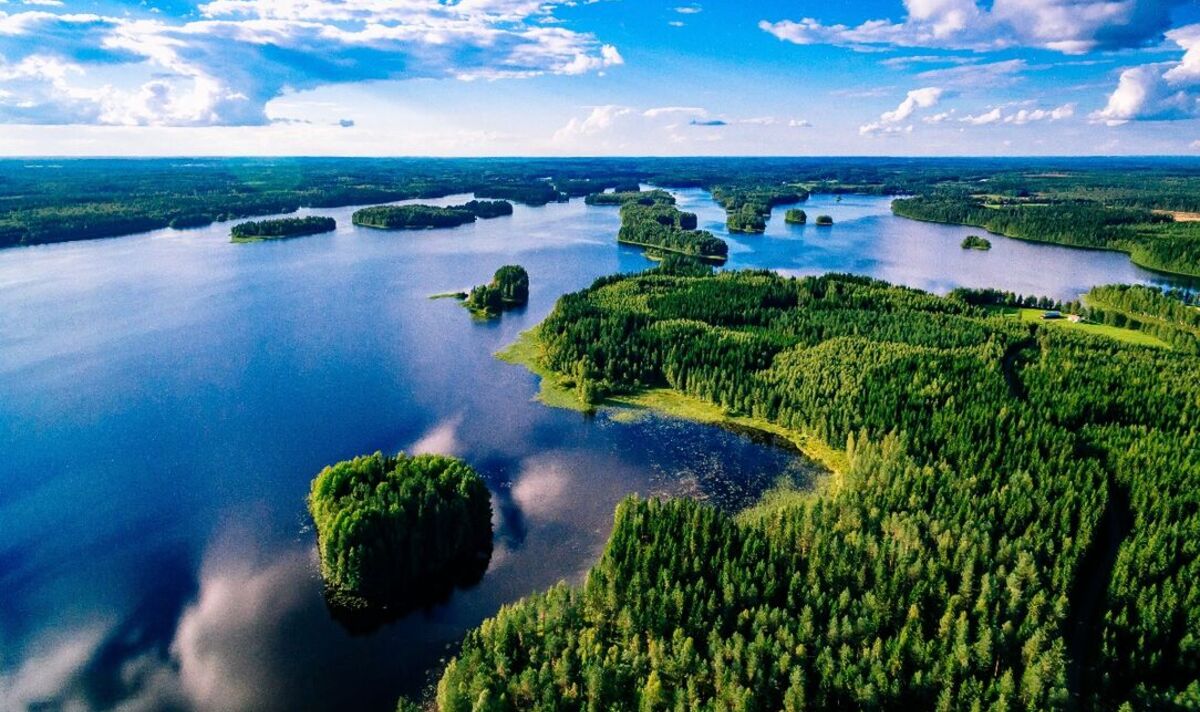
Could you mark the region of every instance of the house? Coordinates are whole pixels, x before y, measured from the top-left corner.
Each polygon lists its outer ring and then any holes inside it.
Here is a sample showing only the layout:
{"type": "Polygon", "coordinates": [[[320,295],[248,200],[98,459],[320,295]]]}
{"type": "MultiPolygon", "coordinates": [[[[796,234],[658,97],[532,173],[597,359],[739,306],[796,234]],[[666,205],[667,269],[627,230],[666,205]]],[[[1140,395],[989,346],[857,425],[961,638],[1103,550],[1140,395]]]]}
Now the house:
{"type": "Polygon", "coordinates": [[[1074,323],[1078,323],[1082,322],[1082,316],[1077,314],[1069,314],[1067,317],[1070,322],[1074,323]]]}

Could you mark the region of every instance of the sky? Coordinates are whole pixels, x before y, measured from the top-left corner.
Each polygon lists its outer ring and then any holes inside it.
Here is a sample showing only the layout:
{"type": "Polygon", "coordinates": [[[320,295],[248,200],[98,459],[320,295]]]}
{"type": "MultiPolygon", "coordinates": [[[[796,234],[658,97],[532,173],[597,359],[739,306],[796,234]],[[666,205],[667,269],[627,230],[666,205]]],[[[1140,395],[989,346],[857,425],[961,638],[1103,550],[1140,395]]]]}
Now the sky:
{"type": "Polygon", "coordinates": [[[353,156],[828,155],[1200,155],[1200,0],[713,0],[662,2],[647,0],[231,0],[116,2],[104,0],[0,0],[0,155],[338,155],[353,156]]]}

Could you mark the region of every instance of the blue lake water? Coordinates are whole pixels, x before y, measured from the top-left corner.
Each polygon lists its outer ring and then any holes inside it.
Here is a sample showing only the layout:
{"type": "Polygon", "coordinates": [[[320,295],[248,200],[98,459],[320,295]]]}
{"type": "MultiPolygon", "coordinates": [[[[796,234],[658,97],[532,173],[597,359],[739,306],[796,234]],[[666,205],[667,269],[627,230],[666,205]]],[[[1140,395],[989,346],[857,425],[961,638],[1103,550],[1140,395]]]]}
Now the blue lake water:
{"type": "MultiPolygon", "coordinates": [[[[699,496],[731,509],[747,504],[782,475],[802,480],[813,473],[810,463],[761,439],[668,418],[648,417],[631,423],[547,408],[535,402],[536,378],[491,356],[546,315],[557,297],[605,274],[650,266],[638,250],[616,245],[617,211],[576,202],[516,208],[514,215],[450,230],[390,233],[351,227],[350,208],[318,211],[338,219],[336,234],[246,245],[228,243],[228,225],[0,251],[0,588],[0,709],[51,706],[205,709],[392,709],[397,695],[423,691],[463,632],[511,601],[561,580],[578,581],[601,551],[616,503],[627,494],[699,496]],[[399,450],[448,452],[465,458],[485,475],[495,497],[497,550],[481,584],[369,634],[352,634],[331,618],[322,600],[305,500],[311,477],[325,464],[362,453],[399,450]],[[491,322],[477,322],[454,300],[428,300],[429,295],[484,282],[505,263],[524,264],[533,279],[529,306],[491,322]]],[[[832,228],[786,226],[780,207],[764,236],[732,236],[730,267],[767,267],[791,274],[851,271],[940,292],[963,284],[1071,299],[1095,283],[1172,281],[1134,267],[1123,254],[1075,250],[993,237],[991,252],[963,251],[957,243],[974,230],[908,221],[891,216],[884,198],[815,196],[800,207],[835,218],[832,228]]],[[[698,212],[702,226],[725,236],[722,210],[701,190],[677,191],[681,208],[698,212]]]]}

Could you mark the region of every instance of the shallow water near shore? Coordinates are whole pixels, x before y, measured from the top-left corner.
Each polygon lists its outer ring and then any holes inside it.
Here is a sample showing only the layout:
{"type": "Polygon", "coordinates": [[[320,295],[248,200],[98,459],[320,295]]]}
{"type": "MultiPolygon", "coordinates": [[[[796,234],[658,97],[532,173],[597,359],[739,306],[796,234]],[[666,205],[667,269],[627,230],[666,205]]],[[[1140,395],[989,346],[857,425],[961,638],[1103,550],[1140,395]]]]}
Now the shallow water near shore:
{"type": "MultiPolygon", "coordinates": [[[[783,475],[803,482],[816,466],[768,439],[656,415],[633,419],[552,409],[536,403],[537,377],[491,356],[546,315],[559,295],[588,286],[597,276],[653,266],[637,249],[616,245],[618,211],[573,200],[449,230],[384,232],[353,227],[350,208],[301,212],[334,216],[340,227],[332,234],[242,245],[229,243],[229,225],[0,251],[0,518],[7,534],[0,546],[0,705],[18,708],[37,701],[104,709],[123,703],[186,709],[393,709],[397,695],[425,691],[464,632],[509,602],[563,580],[577,583],[603,550],[614,506],[627,494],[699,497],[731,511],[747,505],[783,475]],[[304,501],[312,476],[326,464],[362,453],[401,450],[457,454],[482,471],[494,495],[496,551],[481,584],[368,634],[355,635],[333,620],[324,604],[304,501]],[[496,268],[509,262],[525,265],[532,279],[530,304],[495,321],[479,322],[453,300],[427,297],[487,281],[496,268]]],[[[779,206],[764,236],[726,236],[723,211],[701,190],[682,190],[679,208],[699,213],[701,226],[731,240],[729,268],[772,268],[788,274],[855,272],[938,292],[962,285],[1073,299],[1094,284],[1120,282],[1180,283],[1133,266],[1124,254],[1077,250],[993,237],[990,253],[959,249],[961,238],[978,230],[909,221],[890,215],[887,198],[816,196],[796,207],[834,217],[834,227],[787,226],[779,206]]],[[[427,203],[454,204],[470,196],[452,196],[427,203]]]]}

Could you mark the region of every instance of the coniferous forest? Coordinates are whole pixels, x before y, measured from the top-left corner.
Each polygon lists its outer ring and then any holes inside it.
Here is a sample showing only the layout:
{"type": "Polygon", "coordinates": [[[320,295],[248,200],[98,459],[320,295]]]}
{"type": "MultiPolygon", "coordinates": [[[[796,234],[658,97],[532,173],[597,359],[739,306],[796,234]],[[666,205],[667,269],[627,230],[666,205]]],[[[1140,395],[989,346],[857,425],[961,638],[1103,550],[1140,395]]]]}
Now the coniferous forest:
{"type": "Polygon", "coordinates": [[[786,497],[733,518],[698,502],[630,499],[620,506],[606,552],[578,590],[562,586],[514,604],[470,634],[437,689],[440,709],[1031,709],[1189,709],[1200,705],[1200,569],[1195,548],[1200,532],[1195,490],[1200,414],[1200,357],[1005,318],[969,303],[844,274],[794,280],[762,271],[684,277],[660,272],[600,279],[586,291],[565,295],[538,330],[545,365],[587,399],[663,386],[846,447],[848,464],[815,494],[786,497]]]}
{"type": "Polygon", "coordinates": [[[314,478],[307,504],[317,530],[321,569],[332,603],[344,607],[402,607],[431,602],[457,584],[471,582],[483,573],[492,550],[491,499],[483,480],[471,467],[454,458],[435,455],[384,456],[379,452],[328,466],[314,478]]]}

